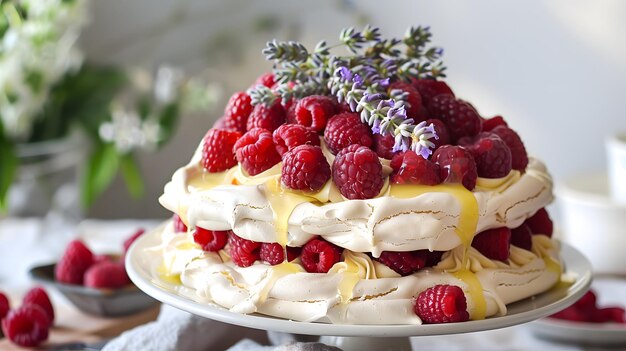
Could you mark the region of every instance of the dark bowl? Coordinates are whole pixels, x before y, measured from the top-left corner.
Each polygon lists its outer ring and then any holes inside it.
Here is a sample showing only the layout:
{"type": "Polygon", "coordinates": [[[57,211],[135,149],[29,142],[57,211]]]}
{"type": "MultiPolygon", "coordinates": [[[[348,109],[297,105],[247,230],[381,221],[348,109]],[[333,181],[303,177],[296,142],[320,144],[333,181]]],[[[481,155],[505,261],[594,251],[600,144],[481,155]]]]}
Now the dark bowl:
{"type": "Polygon", "coordinates": [[[89,314],[107,317],[116,317],[130,315],[150,308],[160,303],[140,290],[132,284],[124,288],[112,290],[108,289],[96,289],[83,286],[66,284],[57,282],[54,277],[55,264],[49,264],[35,267],[29,270],[29,275],[35,280],[46,285],[53,286],[80,310],[89,314]]]}

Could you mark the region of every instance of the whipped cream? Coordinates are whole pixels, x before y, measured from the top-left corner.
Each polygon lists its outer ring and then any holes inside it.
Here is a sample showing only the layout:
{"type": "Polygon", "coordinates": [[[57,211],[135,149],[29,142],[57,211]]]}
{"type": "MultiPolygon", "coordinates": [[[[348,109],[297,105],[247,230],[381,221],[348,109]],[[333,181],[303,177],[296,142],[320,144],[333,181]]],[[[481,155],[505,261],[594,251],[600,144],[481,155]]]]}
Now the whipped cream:
{"type": "MultiPolygon", "coordinates": [[[[178,214],[191,228],[198,226],[213,230],[232,230],[240,237],[261,242],[277,242],[291,246],[301,246],[317,235],[339,246],[357,252],[371,252],[376,258],[383,251],[409,251],[423,249],[447,251],[472,240],[459,234],[464,210],[468,207],[460,201],[459,195],[449,191],[450,185],[423,187],[420,195],[403,198],[394,195],[394,191],[401,194],[405,186],[389,185],[388,179],[378,198],[364,200],[343,200],[331,180],[318,194],[294,194],[287,191],[280,193],[267,184],[279,182],[280,164],[255,177],[247,177],[238,167],[218,175],[203,172],[197,151],[190,163],[176,171],[159,200],[164,207],[178,214]],[[272,196],[277,197],[272,204],[272,196]],[[232,185],[233,180],[239,185],[232,185]]],[[[539,160],[531,158],[525,173],[520,175],[518,171],[513,171],[507,177],[495,180],[479,179],[477,190],[468,193],[474,197],[477,208],[476,232],[502,226],[517,227],[527,218],[552,201],[552,180],[545,167],[539,160]]]]}
{"type": "MultiPolygon", "coordinates": [[[[556,270],[548,262],[558,262],[558,247],[547,237],[540,235],[533,236],[533,252],[511,246],[512,253],[509,262],[491,261],[472,248],[468,251],[469,261],[479,261],[481,264],[447,269],[450,261],[456,261],[457,249],[445,254],[439,266],[421,270],[414,274],[402,277],[364,254],[344,251],[343,261],[335,264],[327,274],[306,273],[297,262],[272,266],[259,262],[249,267],[237,267],[224,253],[203,252],[196,247],[190,234],[172,235],[172,225],[164,227],[161,237],[162,244],[150,251],[154,256],[154,262],[167,262],[167,277],[179,276],[188,296],[200,302],[212,302],[238,313],[259,313],[299,321],[318,321],[348,324],[421,324],[421,320],[413,311],[413,300],[421,291],[438,284],[448,284],[460,286],[465,293],[470,314],[473,319],[506,314],[506,305],[544,291],[557,282],[560,276],[560,265],[556,270]],[[372,311],[385,311],[385,313],[372,313],[372,311]]],[[[157,270],[155,276],[163,278],[163,273],[157,270]]]]}

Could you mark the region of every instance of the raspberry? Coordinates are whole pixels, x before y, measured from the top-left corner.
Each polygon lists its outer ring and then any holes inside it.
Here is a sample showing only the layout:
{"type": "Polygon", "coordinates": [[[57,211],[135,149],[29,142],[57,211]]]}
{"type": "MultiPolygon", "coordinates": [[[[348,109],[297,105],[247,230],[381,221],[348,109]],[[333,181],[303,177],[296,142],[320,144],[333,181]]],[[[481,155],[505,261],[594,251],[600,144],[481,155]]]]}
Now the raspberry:
{"type": "Polygon", "coordinates": [[[426,119],[426,115],[422,113],[423,109],[422,97],[418,91],[414,86],[409,83],[401,81],[397,81],[389,85],[388,91],[390,92],[393,90],[400,90],[405,93],[407,93],[407,97],[404,101],[406,102],[405,106],[406,112],[408,117],[413,119],[416,124],[426,119]]]}
{"type": "Polygon", "coordinates": [[[204,251],[216,252],[224,248],[228,240],[228,236],[233,232],[231,231],[214,231],[206,229],[197,226],[193,234],[194,242],[201,246],[204,251]]]}
{"type": "Polygon", "coordinates": [[[145,229],[141,228],[136,231],[129,237],[123,242],[123,249],[124,255],[128,250],[129,248],[135,240],[145,233],[145,229]]]}
{"type": "Polygon", "coordinates": [[[4,319],[10,309],[10,305],[9,301],[7,297],[4,293],[0,292],[0,320],[4,319]]]}
{"type": "Polygon", "coordinates": [[[510,150],[503,140],[494,133],[486,132],[479,134],[478,139],[471,144],[467,145],[465,138],[459,139],[459,144],[467,148],[471,153],[474,158],[476,164],[478,176],[486,178],[502,178],[509,174],[511,170],[511,154],[510,150]]]}
{"type": "Polygon", "coordinates": [[[462,147],[458,146],[445,145],[440,147],[433,153],[432,160],[440,166],[441,178],[445,183],[461,183],[469,190],[474,189],[477,177],[476,165],[471,153],[462,147]]]}
{"type": "MultiPolygon", "coordinates": [[[[260,259],[272,265],[276,265],[284,262],[284,248],[280,244],[276,243],[262,243],[259,254],[260,259]]],[[[300,255],[301,248],[297,247],[288,247],[286,248],[288,260],[290,262],[296,259],[300,255]]]]}
{"type": "Polygon", "coordinates": [[[86,271],[84,278],[85,286],[98,289],[116,289],[121,288],[131,283],[129,279],[123,264],[112,262],[105,262],[107,261],[95,264],[86,271]]]}
{"type": "Polygon", "coordinates": [[[332,165],[332,174],[333,180],[342,195],[348,199],[367,199],[372,198],[378,195],[384,183],[384,179],[382,173],[382,166],[376,154],[367,147],[355,144],[345,148],[338,153],[332,165]]]}
{"type": "Polygon", "coordinates": [[[336,154],[344,148],[353,144],[358,144],[370,148],[373,143],[372,133],[370,127],[362,123],[358,114],[354,113],[343,113],[334,116],[329,120],[325,131],[324,132],[324,139],[328,147],[334,155],[336,154]]]}
{"type": "Polygon", "coordinates": [[[446,251],[427,251],[426,267],[431,267],[435,266],[440,262],[442,257],[445,252],[446,251]]]}
{"type": "Polygon", "coordinates": [[[394,136],[391,134],[382,135],[380,134],[374,134],[373,136],[374,144],[373,148],[376,152],[379,157],[390,160],[394,157],[393,149],[395,142],[394,136]]]}
{"type": "Polygon", "coordinates": [[[485,131],[490,131],[497,127],[501,125],[505,126],[509,126],[508,125],[502,116],[496,116],[488,119],[484,119],[482,123],[482,131],[487,132],[485,131]]]}
{"type": "Polygon", "coordinates": [[[203,146],[201,162],[204,170],[213,173],[223,172],[231,168],[237,164],[233,150],[233,147],[237,141],[241,136],[240,132],[220,129],[210,129],[207,133],[203,141],[203,146]]]}
{"type": "Polygon", "coordinates": [[[256,175],[270,168],[279,162],[281,158],[277,151],[273,142],[272,135],[269,131],[259,128],[254,128],[246,133],[235,143],[234,148],[236,153],[236,157],[245,171],[251,176],[256,175]]]}
{"type": "Polygon", "coordinates": [[[595,292],[592,290],[588,290],[579,300],[575,302],[572,306],[578,309],[586,311],[591,311],[596,309],[597,298],[595,292]]]}
{"type": "Polygon", "coordinates": [[[285,124],[276,129],[273,133],[273,139],[276,149],[281,156],[288,151],[289,151],[298,146],[307,144],[312,145],[319,146],[320,142],[319,137],[316,132],[312,129],[299,124],[285,124]]]}
{"type": "Polygon", "coordinates": [[[506,143],[509,148],[511,152],[512,162],[512,168],[520,171],[524,171],[528,164],[528,158],[526,150],[524,145],[521,139],[517,133],[513,130],[504,125],[498,126],[491,131],[496,134],[506,143]]]}
{"type": "Polygon", "coordinates": [[[530,251],[532,248],[532,232],[530,228],[527,224],[524,223],[518,227],[511,230],[511,244],[523,249],[530,251]]]}
{"type": "Polygon", "coordinates": [[[245,134],[248,119],[253,109],[250,96],[244,92],[237,92],[231,96],[231,97],[226,105],[224,113],[224,127],[227,129],[240,132],[245,134]]]}
{"type": "Polygon", "coordinates": [[[427,289],[419,294],[415,302],[414,309],[415,313],[419,316],[423,323],[429,324],[440,323],[450,323],[461,322],[469,320],[469,314],[467,310],[467,302],[463,291],[460,287],[452,285],[436,285],[427,289]]]}
{"type": "Polygon", "coordinates": [[[35,347],[48,339],[50,324],[49,318],[41,307],[31,304],[26,304],[17,309],[10,311],[4,320],[2,320],[2,329],[6,337],[18,346],[27,347],[35,347]]]}
{"type": "Polygon", "coordinates": [[[432,124],[434,128],[437,135],[438,139],[429,139],[435,146],[433,150],[435,150],[441,146],[446,145],[451,143],[450,137],[447,126],[441,120],[435,119],[427,119],[426,121],[427,125],[432,124]]]}
{"type": "Polygon", "coordinates": [[[499,228],[489,229],[477,234],[473,239],[472,246],[482,254],[488,258],[505,262],[508,259],[510,252],[511,230],[506,227],[501,227],[499,228]]]}
{"type": "Polygon", "coordinates": [[[541,208],[532,216],[526,219],[525,223],[529,226],[533,234],[541,234],[549,236],[547,237],[552,237],[553,231],[553,223],[548,213],[545,208],[541,208]]]}
{"type": "Polygon", "coordinates": [[[279,98],[272,105],[268,106],[262,103],[255,106],[247,122],[247,130],[249,131],[255,128],[262,128],[272,132],[286,122],[286,112],[279,98]]]}
{"type": "Polygon", "coordinates": [[[588,318],[585,313],[578,309],[572,306],[567,308],[550,316],[551,318],[555,318],[565,320],[577,322],[587,322],[588,318]]]}
{"type": "Polygon", "coordinates": [[[38,306],[42,308],[48,317],[51,325],[53,324],[55,318],[54,309],[48,295],[45,290],[41,287],[34,287],[24,296],[23,301],[23,305],[29,304],[33,304],[38,306]]]}
{"type": "Polygon", "coordinates": [[[428,105],[428,109],[432,117],[442,120],[448,128],[451,139],[453,142],[465,136],[473,136],[478,134],[481,130],[481,126],[482,120],[476,111],[471,105],[464,101],[456,99],[453,95],[439,95],[433,98],[428,105]]]}
{"type": "Polygon", "coordinates": [[[429,102],[436,96],[442,94],[446,94],[454,96],[453,92],[445,82],[428,79],[415,79],[411,82],[421,96],[422,100],[424,106],[428,106],[429,102]]]}
{"type": "Polygon", "coordinates": [[[174,230],[176,233],[186,233],[188,229],[187,227],[180,217],[176,214],[174,214],[172,220],[173,220],[173,224],[174,230]]]}
{"type": "Polygon", "coordinates": [[[303,246],[301,256],[301,262],[306,271],[312,273],[327,273],[334,264],[340,261],[342,249],[322,239],[312,239],[303,246]]]}
{"type": "Polygon", "coordinates": [[[414,151],[411,150],[398,154],[392,159],[391,164],[393,171],[390,179],[393,184],[413,184],[436,185],[441,183],[440,169],[439,165],[432,162],[415,153],[414,151]]]}
{"type": "Polygon", "coordinates": [[[322,188],[326,183],[330,177],[331,170],[327,161],[319,146],[305,145],[301,145],[284,154],[281,175],[281,181],[284,186],[291,189],[314,192],[322,188]]]}
{"type": "Polygon", "coordinates": [[[230,255],[234,263],[241,267],[246,267],[251,266],[254,262],[260,258],[260,252],[261,243],[241,238],[233,233],[228,236],[228,240],[230,255]]]}
{"type": "Polygon", "coordinates": [[[596,323],[616,323],[625,324],[626,322],[625,312],[624,308],[618,307],[607,307],[603,308],[598,308],[592,313],[590,317],[590,321],[596,323]]]}
{"type": "Polygon", "coordinates": [[[81,240],[74,240],[68,244],[64,254],[56,265],[55,270],[55,279],[58,281],[63,283],[81,285],[83,282],[83,277],[86,270],[93,264],[94,258],[93,254],[85,245],[81,240]]]}
{"type": "Polygon", "coordinates": [[[412,274],[422,268],[427,266],[427,261],[430,257],[430,252],[427,250],[416,250],[418,251],[404,252],[383,251],[377,260],[390,268],[400,275],[405,276],[412,274]]]}
{"type": "Polygon", "coordinates": [[[258,77],[253,85],[253,87],[255,87],[259,85],[262,85],[266,87],[271,88],[275,85],[275,79],[274,74],[270,72],[267,72],[258,77]]]}
{"type": "Polygon", "coordinates": [[[337,108],[335,100],[327,96],[317,95],[311,95],[303,98],[296,103],[292,113],[288,114],[289,122],[302,125],[310,128],[317,132],[323,131],[328,120],[337,113],[337,108]]]}

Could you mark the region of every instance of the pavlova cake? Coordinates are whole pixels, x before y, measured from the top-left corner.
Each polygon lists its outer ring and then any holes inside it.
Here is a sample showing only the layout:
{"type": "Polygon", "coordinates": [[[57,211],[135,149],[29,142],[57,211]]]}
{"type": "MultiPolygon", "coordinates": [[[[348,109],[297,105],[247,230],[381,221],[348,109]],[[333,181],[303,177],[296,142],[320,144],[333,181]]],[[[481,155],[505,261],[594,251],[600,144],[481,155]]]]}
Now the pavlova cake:
{"type": "Polygon", "coordinates": [[[257,313],[293,320],[353,324],[411,324],[460,322],[507,314],[507,304],[544,292],[559,281],[561,273],[558,244],[551,239],[553,225],[544,207],[552,201],[552,180],[541,161],[528,156],[520,138],[502,117],[483,118],[470,103],[460,99],[443,80],[442,50],[429,44],[431,35],[427,27],[410,28],[402,39],[382,39],[378,29],[368,26],[360,32],[351,28],[342,31],[338,45],[329,46],[323,40],[311,52],[298,42],[269,42],[263,54],[273,63],[273,71],[260,77],[249,90],[235,93],[227,103],[224,115],[206,134],[189,163],[176,171],[159,201],[175,215],[162,229],[160,245],[150,250],[159,263],[153,268],[155,277],[176,285],[181,293],[201,302],[216,304],[236,313],[257,313]]]}

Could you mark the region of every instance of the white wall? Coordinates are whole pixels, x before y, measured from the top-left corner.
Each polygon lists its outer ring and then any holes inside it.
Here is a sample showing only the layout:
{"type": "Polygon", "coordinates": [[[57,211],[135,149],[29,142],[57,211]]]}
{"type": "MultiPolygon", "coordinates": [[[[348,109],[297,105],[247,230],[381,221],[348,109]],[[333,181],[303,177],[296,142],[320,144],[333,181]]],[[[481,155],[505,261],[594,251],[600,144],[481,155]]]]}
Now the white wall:
{"type": "MultiPolygon", "coordinates": [[[[191,73],[206,67],[207,40],[223,30],[237,31],[236,39],[244,44],[241,64],[214,66],[213,73],[216,78],[228,81],[226,96],[235,90],[246,88],[258,74],[270,68],[259,53],[265,41],[275,35],[284,40],[294,26],[284,26],[273,33],[254,33],[249,30],[254,19],[263,13],[280,17],[283,23],[301,24],[300,39],[310,45],[323,38],[333,42],[342,27],[354,25],[357,17],[368,16],[371,23],[380,27],[384,35],[401,36],[407,26],[414,24],[431,25],[435,42],[445,48],[444,59],[448,67],[448,81],[458,96],[468,100],[485,116],[500,114],[520,133],[530,152],[546,161],[557,182],[570,175],[605,168],[604,138],[617,130],[626,130],[626,4],[621,0],[479,1],[446,0],[428,1],[356,1],[347,3],[335,1],[227,1],[109,0],[94,1],[92,26],[86,31],[82,43],[90,58],[98,61],[151,66],[164,62],[185,66],[191,73]],[[170,23],[168,30],[158,30],[167,26],[158,23],[170,23]]],[[[173,170],[187,161],[202,136],[221,111],[216,111],[208,116],[189,116],[185,118],[174,141],[159,154],[142,156],[142,167],[147,177],[148,195],[138,203],[128,199],[120,182],[96,204],[91,215],[107,217],[163,217],[168,214],[160,208],[156,199],[173,170]]]]}

